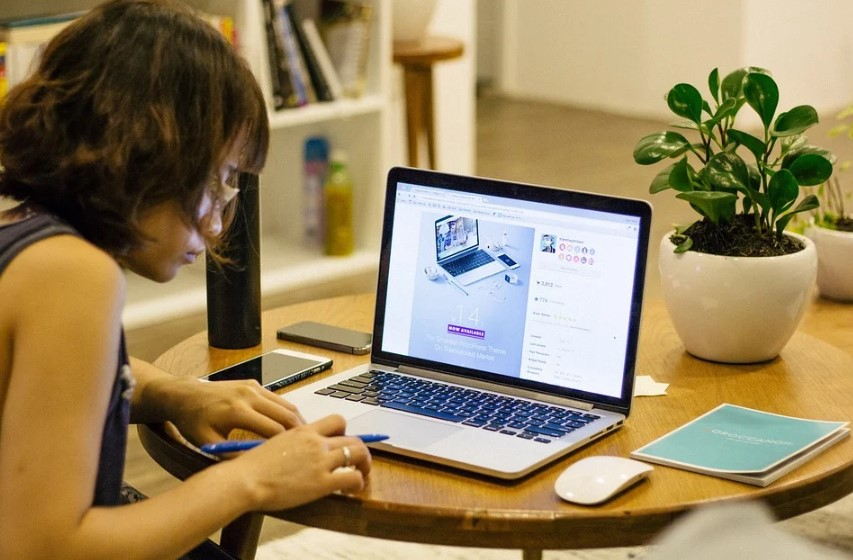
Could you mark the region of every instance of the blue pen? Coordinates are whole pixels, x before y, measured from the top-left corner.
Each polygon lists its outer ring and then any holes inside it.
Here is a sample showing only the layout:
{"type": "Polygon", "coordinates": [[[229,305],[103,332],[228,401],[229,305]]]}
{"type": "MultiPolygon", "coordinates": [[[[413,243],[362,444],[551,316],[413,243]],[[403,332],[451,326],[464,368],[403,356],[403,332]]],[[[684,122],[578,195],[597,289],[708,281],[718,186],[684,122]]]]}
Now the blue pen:
{"type": "MultiPolygon", "coordinates": [[[[231,440],[227,441],[203,445],[200,449],[205,453],[214,454],[220,454],[243,451],[251,449],[265,442],[267,440],[231,440]]],[[[370,443],[383,441],[389,439],[390,436],[381,434],[365,434],[356,436],[365,443],[370,443]]]]}

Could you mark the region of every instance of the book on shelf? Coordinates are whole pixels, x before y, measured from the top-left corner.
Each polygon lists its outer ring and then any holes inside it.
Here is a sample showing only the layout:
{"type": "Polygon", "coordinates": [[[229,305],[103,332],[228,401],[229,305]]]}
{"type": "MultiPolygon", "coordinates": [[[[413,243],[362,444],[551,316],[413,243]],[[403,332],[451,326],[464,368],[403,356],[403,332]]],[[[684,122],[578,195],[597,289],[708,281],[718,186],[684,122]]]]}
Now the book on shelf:
{"type": "Polygon", "coordinates": [[[72,12],[47,16],[0,21],[0,44],[2,44],[2,76],[0,76],[0,97],[4,96],[7,90],[27,78],[33,70],[36,63],[45,44],[75,19],[84,12],[72,12]]]}
{"type": "Polygon", "coordinates": [[[351,97],[360,97],[366,88],[367,67],[371,29],[372,8],[370,4],[355,1],[333,0],[323,0],[320,12],[320,30],[342,86],[344,95],[351,97]]]}
{"type": "Polygon", "coordinates": [[[287,5],[286,10],[292,28],[303,56],[303,60],[311,83],[316,94],[317,101],[331,101],[335,99],[324,70],[321,65],[316,51],[319,45],[310,41],[303,25],[304,21],[300,21],[289,5],[287,5]]]}
{"type": "Polygon", "coordinates": [[[290,8],[287,0],[272,0],[275,9],[274,18],[274,26],[281,38],[285,60],[299,107],[317,101],[317,97],[310,79],[302,52],[293,25],[293,20],[290,14],[290,8]]]}
{"type": "Polygon", "coordinates": [[[264,23],[267,41],[267,49],[269,61],[272,90],[273,107],[277,110],[299,106],[292,84],[284,50],[284,45],[276,24],[276,9],[272,0],[263,0],[264,23]]]}
{"type": "Polygon", "coordinates": [[[305,18],[301,23],[304,36],[313,54],[319,76],[324,82],[329,91],[329,95],[332,100],[343,98],[343,87],[341,83],[336,70],[332,62],[328,51],[317,28],[315,21],[311,18],[305,18]]]}
{"type": "Polygon", "coordinates": [[[276,110],[299,107],[317,101],[317,96],[308,72],[302,50],[293,27],[293,18],[289,15],[290,9],[289,4],[284,0],[263,0],[264,13],[272,89],[273,105],[276,110]]]}
{"type": "Polygon", "coordinates": [[[803,464],[849,435],[848,421],[821,421],[775,414],[730,404],[723,404],[631,453],[633,458],[764,487],[803,464]]]}

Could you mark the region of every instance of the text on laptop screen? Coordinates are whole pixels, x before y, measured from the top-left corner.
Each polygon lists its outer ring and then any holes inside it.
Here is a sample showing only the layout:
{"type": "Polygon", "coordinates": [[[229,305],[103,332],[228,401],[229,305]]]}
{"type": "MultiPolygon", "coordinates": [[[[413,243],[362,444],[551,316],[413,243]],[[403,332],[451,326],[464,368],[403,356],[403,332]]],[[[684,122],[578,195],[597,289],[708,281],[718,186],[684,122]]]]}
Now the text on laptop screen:
{"type": "Polygon", "coordinates": [[[387,282],[387,301],[395,303],[385,309],[381,351],[617,398],[622,392],[640,234],[640,217],[463,192],[444,188],[397,183],[387,282]],[[439,266],[452,255],[479,248],[503,264],[499,271],[465,286],[439,266]]]}

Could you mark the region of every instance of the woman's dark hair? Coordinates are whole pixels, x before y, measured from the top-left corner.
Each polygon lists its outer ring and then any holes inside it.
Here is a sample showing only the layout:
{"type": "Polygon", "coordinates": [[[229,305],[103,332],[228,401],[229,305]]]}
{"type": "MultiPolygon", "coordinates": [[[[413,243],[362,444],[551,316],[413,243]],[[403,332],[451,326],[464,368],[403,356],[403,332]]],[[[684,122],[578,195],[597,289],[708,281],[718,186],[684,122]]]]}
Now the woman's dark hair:
{"type": "Polygon", "coordinates": [[[175,0],[113,0],[94,9],[59,33],[45,48],[34,74],[9,92],[0,105],[0,194],[47,209],[66,220],[88,239],[113,254],[126,252],[146,241],[136,225],[143,212],[171,199],[179,203],[189,223],[199,228],[198,209],[213,174],[218,173],[235,141],[243,142],[240,170],[258,172],[265,162],[269,139],[266,103],[249,68],[223,36],[175,0]]]}

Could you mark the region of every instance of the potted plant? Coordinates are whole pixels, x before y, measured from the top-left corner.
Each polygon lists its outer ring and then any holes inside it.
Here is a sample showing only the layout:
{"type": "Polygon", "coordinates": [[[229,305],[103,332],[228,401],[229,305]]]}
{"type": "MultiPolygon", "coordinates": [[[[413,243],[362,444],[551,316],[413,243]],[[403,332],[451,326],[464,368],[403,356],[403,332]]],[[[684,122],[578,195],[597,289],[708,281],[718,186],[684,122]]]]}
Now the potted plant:
{"type": "MultiPolygon", "coordinates": [[[[853,216],[845,208],[845,198],[850,198],[851,192],[844,193],[837,174],[817,188],[817,197],[821,202],[820,207],[812,211],[812,218],[804,233],[816,244],[818,259],[817,286],[821,296],[842,301],[853,301],[853,216]]],[[[853,104],[839,114],[837,118],[843,122],[830,131],[830,136],[838,136],[845,132],[848,138],[853,139],[853,104]]],[[[839,165],[839,171],[844,171],[850,167],[851,161],[846,161],[839,165]]]]}
{"type": "Polygon", "coordinates": [[[834,158],[829,151],[808,144],[804,132],[819,121],[816,109],[806,104],[778,114],[779,87],[767,71],[757,68],[742,68],[720,79],[717,68],[707,78],[711,99],[706,101],[697,88],[684,82],[673,87],[665,97],[670,110],[683,119],[666,130],[647,135],[638,141],[633,154],[635,162],[646,166],[667,159],[677,160],[655,175],[650,187],[651,194],[671,189],[698,213],[699,219],[666,235],[662,240],[659,263],[664,299],[676,330],[689,353],[703,359],[733,363],[761,362],[776,357],[794,332],[804,312],[816,274],[817,262],[815,247],[808,238],[784,232],[792,217],[820,206],[815,194],[801,195],[801,187],[821,185],[831,177],[834,158]],[[737,115],[748,105],[757,116],[763,133],[757,136],[735,127],[737,115]],[[692,142],[684,134],[699,137],[692,142]]]}

